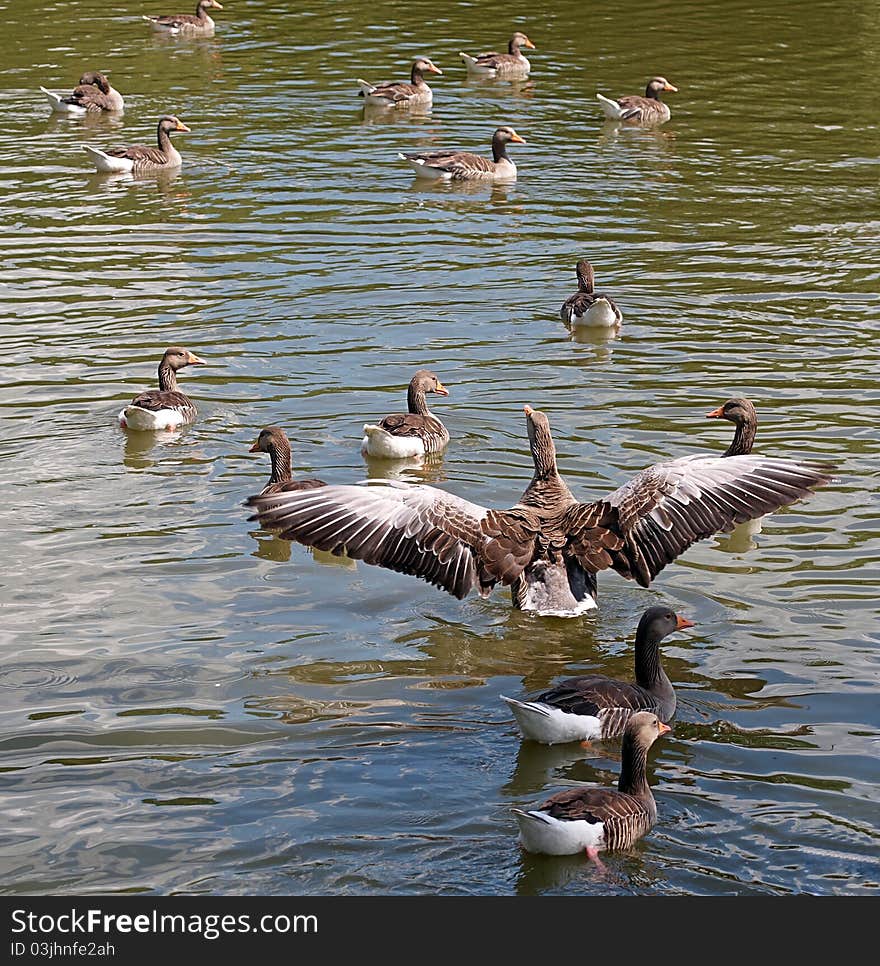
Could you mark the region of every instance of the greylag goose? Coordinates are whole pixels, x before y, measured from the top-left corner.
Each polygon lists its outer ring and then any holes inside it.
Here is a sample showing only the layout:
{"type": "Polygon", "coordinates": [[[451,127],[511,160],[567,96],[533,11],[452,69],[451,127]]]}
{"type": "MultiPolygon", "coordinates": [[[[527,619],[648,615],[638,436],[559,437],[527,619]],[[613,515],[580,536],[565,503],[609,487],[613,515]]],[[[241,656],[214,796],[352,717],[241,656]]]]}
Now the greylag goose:
{"type": "Polygon", "coordinates": [[[485,597],[497,583],[510,587],[515,608],[569,618],[596,607],[597,573],[609,567],[646,588],[661,570],[695,542],[809,495],[815,488],[831,481],[827,467],[785,459],[744,456],[726,458],[694,455],[651,465],[611,494],[589,503],[578,502],[558,473],[554,445],[547,417],[528,406],[524,408],[535,473],[519,502],[509,510],[488,509],[432,486],[391,481],[367,481],[358,485],[333,485],[308,493],[281,494],[270,507],[259,495],[249,499],[263,528],[280,530],[282,537],[424,579],[461,599],[475,588],[485,597]]]}
{"type": "Polygon", "coordinates": [[[518,31],[513,34],[508,45],[508,53],[488,52],[472,56],[460,51],[459,56],[470,74],[486,77],[513,78],[524,78],[530,73],[530,62],[521,52],[521,48],[535,49],[535,46],[524,33],[518,31]]]}
{"type": "Polygon", "coordinates": [[[671,115],[669,107],[660,98],[660,92],[677,92],[678,88],[669,83],[664,77],[653,77],[648,83],[644,96],[632,95],[622,97],[614,101],[597,92],[597,97],[607,118],[614,120],[635,120],[645,123],[662,123],[668,121],[671,115]]]}
{"type": "Polygon", "coordinates": [[[648,751],[657,738],[672,730],[652,712],[641,711],[630,718],[623,732],[621,768],[617,790],[597,786],[569,789],[551,796],[536,808],[527,810],[513,808],[520,828],[519,842],[526,851],[554,855],[567,855],[585,851],[588,857],[601,866],[598,857],[599,850],[623,850],[629,848],[654,826],[657,815],[656,804],[648,782],[646,769],[648,751]]]}
{"type": "Polygon", "coordinates": [[[313,489],[327,485],[322,481],[315,479],[306,479],[294,480],[292,474],[292,457],[289,439],[282,428],[275,426],[263,428],[248,452],[267,452],[271,462],[271,474],[268,482],[261,492],[261,495],[313,489]]]}
{"type": "Polygon", "coordinates": [[[503,126],[496,129],[492,139],[492,159],[466,151],[446,150],[431,152],[399,153],[398,157],[411,165],[417,176],[448,181],[488,180],[500,180],[511,181],[516,179],[517,171],[515,164],[507,155],[506,146],[510,143],[527,143],[511,127],[503,126]]]}
{"type": "Polygon", "coordinates": [[[425,72],[442,75],[442,71],[428,58],[418,58],[412,65],[410,82],[385,82],[374,85],[360,78],[357,82],[360,88],[359,95],[364,97],[366,105],[384,108],[406,108],[418,106],[426,107],[431,105],[433,96],[431,89],[424,79],[425,72]]]}
{"type": "Polygon", "coordinates": [[[732,442],[723,455],[727,457],[743,455],[747,455],[751,453],[756,435],[757,423],[757,416],[754,406],[749,400],[744,398],[735,397],[727,400],[722,406],[706,414],[706,418],[722,418],[734,423],[736,428],[732,442]]]}
{"type": "Polygon", "coordinates": [[[214,33],[215,22],[207,13],[208,9],[223,9],[222,4],[216,0],[199,0],[194,15],[188,14],[164,15],[160,16],[150,15],[143,15],[144,20],[150,22],[154,30],[176,34],[184,34],[192,36],[206,36],[214,33]]]}
{"type": "Polygon", "coordinates": [[[204,360],[182,347],[174,346],[166,349],[158,367],[158,390],[147,390],[136,396],[119,414],[119,424],[125,428],[141,431],[150,431],[172,429],[194,421],[197,415],[196,405],[178,388],[176,372],[186,366],[206,364],[204,360]]]}
{"type": "Polygon", "coordinates": [[[509,705],[525,738],[551,745],[556,743],[614,738],[621,735],[627,722],[636,712],[649,711],[668,723],[676,712],[676,697],[672,685],[662,666],[659,649],[659,642],[671,633],[694,626],[692,622],[662,606],[652,606],[644,612],[637,627],[634,652],[635,684],[612,679],[602,675],[589,675],[565,679],[554,687],[527,701],[521,701],[501,695],[501,699],[509,705]]]}
{"type": "Polygon", "coordinates": [[[434,373],[426,369],[419,369],[409,383],[407,394],[408,413],[388,415],[377,425],[365,424],[361,450],[364,455],[388,459],[404,459],[442,452],[448,444],[450,437],[445,425],[429,410],[426,400],[426,393],[448,396],[449,392],[434,373]]]}
{"type": "Polygon", "coordinates": [[[138,173],[176,168],[181,165],[182,159],[180,154],[171,142],[170,132],[190,132],[190,128],[174,116],[164,116],[159,121],[157,131],[158,148],[153,148],[143,145],[116,147],[106,152],[87,145],[82,145],[100,173],[112,173],[127,172],[138,173]]]}
{"type": "Polygon", "coordinates": [[[579,290],[564,302],[559,313],[563,321],[574,326],[605,327],[619,327],[623,320],[622,313],[614,301],[607,295],[594,293],[594,272],[590,263],[585,258],[577,262],[576,271],[579,290]]]}
{"type": "Polygon", "coordinates": [[[78,85],[70,95],[58,95],[41,86],[40,89],[46,97],[54,112],[80,115],[95,112],[121,112],[124,108],[124,100],[121,94],[111,86],[106,76],[99,71],[88,71],[81,76],[78,85]]]}

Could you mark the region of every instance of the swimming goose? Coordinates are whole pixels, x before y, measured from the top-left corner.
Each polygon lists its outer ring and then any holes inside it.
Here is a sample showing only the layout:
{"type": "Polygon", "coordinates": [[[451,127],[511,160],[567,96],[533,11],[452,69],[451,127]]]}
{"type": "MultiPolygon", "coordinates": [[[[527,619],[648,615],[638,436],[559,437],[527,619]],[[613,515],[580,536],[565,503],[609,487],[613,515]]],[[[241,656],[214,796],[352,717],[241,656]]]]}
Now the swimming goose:
{"type": "Polygon", "coordinates": [[[520,829],[519,842],[526,851],[554,855],[567,855],[585,851],[588,857],[602,867],[597,855],[600,850],[621,850],[629,848],[652,828],[657,818],[656,803],[647,780],[646,768],[648,751],[656,739],[672,729],[651,712],[643,711],[632,716],[623,733],[621,770],[617,790],[596,786],[569,789],[551,796],[536,808],[527,810],[513,808],[520,829]]]}
{"type": "Polygon", "coordinates": [[[70,95],[58,95],[41,86],[40,89],[46,97],[54,112],[78,115],[94,112],[121,112],[124,108],[124,101],[122,95],[112,87],[104,74],[97,71],[88,71],[81,76],[78,85],[70,95]]]}
{"type": "Polygon", "coordinates": [[[662,91],[675,92],[679,90],[662,77],[654,77],[647,84],[645,96],[631,95],[622,97],[614,101],[597,92],[597,97],[607,118],[614,120],[635,120],[645,123],[662,123],[670,119],[670,108],[659,98],[662,91]]]}
{"type": "Polygon", "coordinates": [[[589,503],[578,502],[558,473],[548,417],[526,405],[524,409],[535,474],[518,503],[509,510],[491,510],[429,485],[370,480],[358,485],[332,485],[310,493],[283,494],[269,507],[259,495],[249,499],[263,528],[280,530],[282,537],[422,578],[461,599],[475,588],[485,598],[497,583],[510,587],[515,608],[569,618],[596,607],[597,573],[609,567],[646,588],[661,570],[695,542],[809,495],[815,488],[831,481],[827,467],[790,460],[751,456],[719,457],[692,455],[652,465],[611,494],[589,503]]]}
{"type": "Polygon", "coordinates": [[[727,400],[722,406],[706,414],[706,418],[722,418],[734,423],[736,427],[733,440],[723,455],[727,457],[751,454],[756,434],[757,422],[757,415],[753,404],[745,398],[735,397],[727,400]]]}
{"type": "Polygon", "coordinates": [[[521,701],[501,695],[501,699],[509,705],[525,738],[551,745],[555,743],[614,738],[621,735],[627,722],[638,711],[650,711],[668,723],[676,712],[676,697],[672,685],[662,667],[659,649],[660,641],[673,632],[694,626],[692,622],[662,606],[652,606],[643,613],[636,632],[634,658],[636,684],[628,683],[597,674],[569,678],[528,701],[521,701]]]}
{"type": "Polygon", "coordinates": [[[429,58],[418,58],[412,65],[410,82],[386,82],[375,85],[359,78],[357,82],[360,88],[359,95],[364,97],[366,105],[384,108],[405,108],[417,106],[429,106],[432,102],[432,91],[424,79],[424,72],[442,75],[442,70],[435,66],[429,58]]]}
{"type": "Polygon", "coordinates": [[[594,272],[590,263],[585,258],[577,262],[576,270],[579,291],[566,300],[560,310],[561,319],[572,326],[609,327],[619,327],[623,319],[621,311],[610,296],[594,293],[594,272]]]}
{"type": "Polygon", "coordinates": [[[159,390],[148,390],[139,394],[119,414],[118,420],[122,427],[140,431],[151,431],[171,429],[194,421],[197,415],[196,405],[178,388],[176,372],[189,365],[203,365],[205,361],[183,347],[174,346],[166,349],[158,368],[159,390]]]}
{"type": "Polygon", "coordinates": [[[248,452],[264,452],[269,454],[271,463],[271,474],[268,482],[261,492],[261,495],[306,490],[324,486],[325,482],[315,479],[306,479],[294,480],[292,476],[292,457],[289,439],[282,428],[275,426],[263,428],[248,452]]]}
{"type": "Polygon", "coordinates": [[[527,143],[511,127],[503,126],[496,129],[492,141],[493,160],[470,152],[447,150],[433,152],[399,153],[397,157],[410,163],[417,176],[448,181],[487,180],[516,180],[516,165],[507,157],[506,148],[508,143],[527,143]]]}
{"type": "Polygon", "coordinates": [[[514,78],[526,77],[530,71],[530,62],[521,52],[520,48],[535,49],[535,46],[523,32],[515,32],[509,41],[507,54],[492,52],[482,53],[474,57],[459,51],[459,56],[470,74],[487,77],[514,78]]]}
{"type": "Polygon", "coordinates": [[[136,145],[113,148],[105,152],[87,145],[82,145],[100,173],[129,172],[137,173],[175,168],[181,165],[182,159],[180,154],[171,142],[170,132],[190,132],[190,128],[174,116],[165,116],[160,119],[157,130],[158,148],[153,148],[143,145],[136,145]]]}
{"type": "Polygon", "coordinates": [[[223,9],[222,4],[215,0],[199,0],[194,15],[184,14],[158,16],[150,15],[143,15],[143,19],[151,23],[155,30],[168,32],[174,34],[180,33],[192,36],[213,34],[215,27],[215,22],[207,13],[207,9],[223,9]]]}
{"type": "Polygon", "coordinates": [[[403,459],[442,452],[448,444],[450,437],[445,425],[429,410],[426,400],[426,393],[448,396],[449,392],[434,373],[426,369],[419,369],[409,383],[407,394],[408,413],[388,415],[377,425],[365,424],[361,450],[364,455],[389,459],[403,459]]]}

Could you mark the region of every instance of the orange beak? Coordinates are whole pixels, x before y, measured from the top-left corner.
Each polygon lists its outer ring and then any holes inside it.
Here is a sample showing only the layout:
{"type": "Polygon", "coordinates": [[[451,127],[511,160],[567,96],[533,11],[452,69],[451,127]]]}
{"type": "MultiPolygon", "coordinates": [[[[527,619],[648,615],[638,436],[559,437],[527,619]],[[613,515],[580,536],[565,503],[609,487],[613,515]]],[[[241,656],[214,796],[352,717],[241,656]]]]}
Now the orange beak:
{"type": "Polygon", "coordinates": [[[528,418],[533,414],[534,410],[530,405],[527,404],[523,406],[523,411],[528,418]]]}
{"type": "Polygon", "coordinates": [[[182,122],[178,121],[178,123],[175,129],[176,131],[185,132],[191,132],[190,128],[182,122]]]}
{"type": "Polygon", "coordinates": [[[434,391],[438,394],[444,396],[448,396],[449,392],[442,383],[438,381],[437,385],[434,391]]]}
{"type": "Polygon", "coordinates": [[[676,630],[680,630],[696,626],[693,622],[687,619],[682,616],[677,614],[676,616],[677,622],[676,630]]]}
{"type": "Polygon", "coordinates": [[[434,65],[432,63],[428,69],[428,71],[431,73],[442,75],[443,71],[434,65]]]}
{"type": "Polygon", "coordinates": [[[259,452],[258,440],[257,439],[249,449],[248,452],[259,452]]]}
{"type": "Polygon", "coordinates": [[[659,722],[658,731],[659,735],[663,735],[670,732],[672,730],[670,726],[662,722],[659,722]]]}
{"type": "Polygon", "coordinates": [[[201,358],[190,352],[189,352],[187,356],[187,364],[192,365],[197,365],[206,364],[205,360],[201,358]]]}
{"type": "Polygon", "coordinates": [[[528,49],[536,49],[534,44],[527,38],[522,45],[528,49]]]}
{"type": "Polygon", "coordinates": [[[514,133],[510,139],[512,143],[521,143],[523,144],[528,143],[523,138],[518,135],[519,134],[514,133]]]}
{"type": "Polygon", "coordinates": [[[706,413],[706,418],[723,418],[723,406],[719,406],[718,408],[710,412],[706,413]]]}
{"type": "Polygon", "coordinates": [[[218,0],[214,0],[213,7],[219,9],[223,9],[222,5],[218,0]]]}
{"type": "Polygon", "coordinates": [[[671,84],[667,82],[664,86],[663,90],[670,92],[678,92],[678,88],[671,84]]]}

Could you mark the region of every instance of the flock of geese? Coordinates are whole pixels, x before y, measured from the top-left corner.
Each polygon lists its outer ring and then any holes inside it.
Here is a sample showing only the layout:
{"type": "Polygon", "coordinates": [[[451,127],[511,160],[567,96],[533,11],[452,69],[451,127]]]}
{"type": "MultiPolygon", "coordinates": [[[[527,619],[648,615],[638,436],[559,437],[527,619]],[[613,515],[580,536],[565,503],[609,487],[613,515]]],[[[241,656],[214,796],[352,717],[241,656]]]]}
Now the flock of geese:
{"type": "MultiPolygon", "coordinates": [[[[753,454],[757,417],[751,401],[735,397],[705,415],[734,423],[734,438],[724,454],[670,457],[643,470],[615,491],[582,503],[560,475],[548,415],[527,405],[523,412],[534,472],[520,499],[510,508],[491,509],[430,485],[372,479],[347,485],[294,477],[290,441],[281,426],[264,427],[249,450],[269,455],[272,474],[261,492],[246,499],[260,525],[287,540],[420,578],[461,599],[474,591],[487,598],[496,586],[509,587],[513,606],[539,616],[574,617],[597,608],[597,575],[608,568],[644,587],[695,542],[759,518],[806,496],[832,479],[830,466],[753,454]]],[[[586,853],[599,864],[599,850],[628,848],[655,824],[657,812],[645,769],[652,742],[668,731],[677,706],[674,689],[662,666],[659,644],[669,635],[694,625],[665,606],[652,606],[643,613],[634,636],[634,683],[594,674],[567,679],[541,694],[522,699],[504,696],[524,737],[544,744],[622,738],[621,770],[618,788],[574,788],[555,795],[533,809],[514,809],[525,849],[552,854],[586,853]]],[[[439,458],[450,441],[449,429],[429,408],[426,397],[450,395],[434,371],[419,369],[407,388],[407,410],[364,426],[361,448],[365,456],[390,460],[439,458]]],[[[158,366],[158,388],[139,393],[118,415],[120,426],[133,431],[166,431],[195,421],[198,408],[178,386],[179,371],[206,362],[184,346],[167,347],[158,366]]],[[[494,132],[492,160],[460,150],[401,154],[420,176],[453,180],[514,177],[517,170],[506,154],[507,144],[524,142],[511,127],[501,126],[494,132]]],[[[169,135],[190,129],[170,114],[158,122],[158,148],[133,146],[106,151],[84,147],[100,171],[154,170],[181,164],[169,135]]],[[[595,292],[593,267],[585,259],[577,263],[578,291],[565,301],[559,313],[567,324],[620,328],[623,316],[612,297],[595,292]]],[[[414,61],[409,82],[357,83],[368,109],[407,110],[433,102],[424,75],[443,73],[428,57],[414,61]]],[[[659,76],[650,80],[644,97],[598,98],[606,116],[622,123],[657,124],[670,118],[660,93],[677,89],[659,76]]],[[[75,113],[123,110],[123,99],[100,72],[87,72],[69,96],[44,91],[54,110],[75,113]]],[[[468,72],[485,77],[526,77],[532,67],[521,50],[536,47],[523,32],[515,32],[505,53],[460,54],[468,72]]],[[[210,35],[215,29],[207,10],[223,8],[216,0],[200,0],[194,15],[148,17],[153,28],[184,36],[210,35]]]]}

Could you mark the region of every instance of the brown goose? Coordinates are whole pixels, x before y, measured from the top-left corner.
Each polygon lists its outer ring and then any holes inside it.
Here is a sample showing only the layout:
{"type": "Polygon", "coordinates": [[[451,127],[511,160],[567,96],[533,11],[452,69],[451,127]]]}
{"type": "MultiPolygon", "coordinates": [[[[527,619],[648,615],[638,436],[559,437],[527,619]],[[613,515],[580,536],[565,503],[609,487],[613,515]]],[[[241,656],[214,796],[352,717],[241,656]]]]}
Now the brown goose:
{"type": "Polygon", "coordinates": [[[636,630],[634,660],[636,684],[628,683],[597,674],[570,678],[528,701],[520,701],[501,695],[502,699],[509,705],[525,738],[551,745],[555,743],[614,738],[621,735],[627,722],[638,711],[650,711],[666,722],[671,721],[676,709],[676,696],[671,683],[662,667],[659,649],[660,641],[673,632],[694,626],[692,622],[662,606],[653,606],[644,612],[636,630]]]}
{"type": "Polygon", "coordinates": [[[158,148],[153,148],[143,145],[116,147],[106,152],[83,144],[83,148],[90,157],[99,172],[106,173],[132,172],[136,173],[176,168],[182,164],[181,155],[173,145],[169,136],[171,132],[190,132],[190,128],[173,115],[161,117],[157,130],[158,148]]]}
{"type": "Polygon", "coordinates": [[[407,394],[408,413],[388,415],[377,425],[365,424],[361,450],[364,455],[387,459],[402,459],[440,453],[448,444],[450,437],[445,425],[429,410],[426,400],[427,393],[449,396],[449,392],[434,373],[426,369],[419,369],[409,383],[407,394]]]}
{"type": "Polygon", "coordinates": [[[205,361],[183,347],[174,346],[166,349],[158,368],[159,390],[148,390],[139,394],[120,413],[118,418],[121,426],[134,430],[149,431],[172,429],[194,421],[197,415],[196,405],[178,388],[176,372],[189,365],[203,365],[205,361]]]}
{"type": "Polygon", "coordinates": [[[596,293],[594,289],[594,271],[592,266],[585,258],[577,262],[576,271],[579,290],[564,302],[560,311],[561,319],[570,325],[611,328],[620,326],[623,320],[621,311],[610,296],[596,293]]]}
{"type": "Polygon", "coordinates": [[[425,579],[461,599],[475,588],[485,597],[497,583],[511,587],[514,606],[542,614],[570,617],[596,607],[596,573],[609,567],[646,587],[661,570],[695,542],[809,495],[815,488],[831,481],[827,467],[790,460],[748,456],[723,458],[692,455],[652,465],[612,493],[591,503],[578,502],[558,473],[554,445],[546,415],[526,405],[525,414],[535,473],[519,502],[509,510],[490,510],[432,486],[373,480],[359,485],[332,485],[312,493],[284,494],[269,507],[259,495],[248,499],[265,529],[280,529],[282,537],[425,579]]]}
{"type": "Polygon", "coordinates": [[[418,58],[412,65],[410,82],[386,82],[375,85],[359,78],[357,82],[360,88],[359,95],[364,97],[366,105],[383,108],[391,108],[426,107],[431,105],[433,95],[431,89],[424,79],[425,72],[442,75],[442,71],[428,58],[418,58]]]}
{"type": "Polygon", "coordinates": [[[483,77],[522,78],[527,76],[530,71],[530,62],[521,52],[520,48],[535,49],[535,46],[525,34],[518,31],[513,34],[508,45],[508,53],[487,52],[474,56],[459,52],[462,62],[466,65],[468,73],[483,77]]]}
{"type": "Polygon", "coordinates": [[[654,826],[657,815],[656,804],[647,779],[646,768],[648,751],[656,739],[672,730],[652,712],[642,711],[630,717],[623,733],[621,769],[617,790],[603,787],[587,787],[570,789],[553,795],[535,809],[525,810],[514,808],[520,830],[519,842],[527,851],[553,855],[566,855],[586,851],[589,858],[601,865],[598,859],[598,851],[628,849],[654,826]]]}
{"type": "Polygon", "coordinates": [[[734,423],[736,428],[732,442],[723,455],[727,457],[743,455],[747,455],[751,453],[756,435],[757,423],[757,416],[754,406],[749,400],[744,398],[735,397],[727,400],[722,406],[706,414],[706,418],[722,418],[734,423]]]}
{"type": "Polygon", "coordinates": [[[222,4],[216,0],[199,0],[194,15],[184,14],[158,16],[144,15],[144,19],[150,23],[155,30],[167,32],[173,34],[185,34],[191,36],[206,36],[214,33],[215,25],[214,21],[207,13],[207,9],[223,9],[222,4]]]}
{"type": "Polygon", "coordinates": [[[292,474],[292,457],[289,439],[282,428],[275,426],[263,428],[248,452],[268,452],[271,463],[271,474],[268,482],[261,492],[261,495],[313,489],[327,485],[322,481],[315,479],[306,479],[294,480],[292,474]]]}
{"type": "Polygon", "coordinates": [[[507,155],[506,148],[509,143],[527,143],[511,127],[503,126],[496,129],[492,141],[493,159],[469,152],[452,150],[412,153],[399,153],[398,157],[411,165],[417,176],[448,181],[489,180],[515,181],[517,172],[515,164],[507,155]]]}
{"type": "Polygon", "coordinates": [[[657,76],[651,79],[647,84],[645,96],[631,95],[622,97],[615,101],[596,93],[606,117],[613,120],[635,120],[645,124],[667,122],[671,116],[669,107],[660,98],[660,92],[677,92],[678,88],[669,83],[665,78],[657,76]]]}
{"type": "Polygon", "coordinates": [[[121,112],[124,108],[124,101],[122,95],[112,87],[104,74],[97,71],[89,71],[82,75],[77,86],[70,95],[64,96],[55,94],[42,87],[40,88],[55,112],[81,115],[86,113],[105,112],[121,112]]]}

